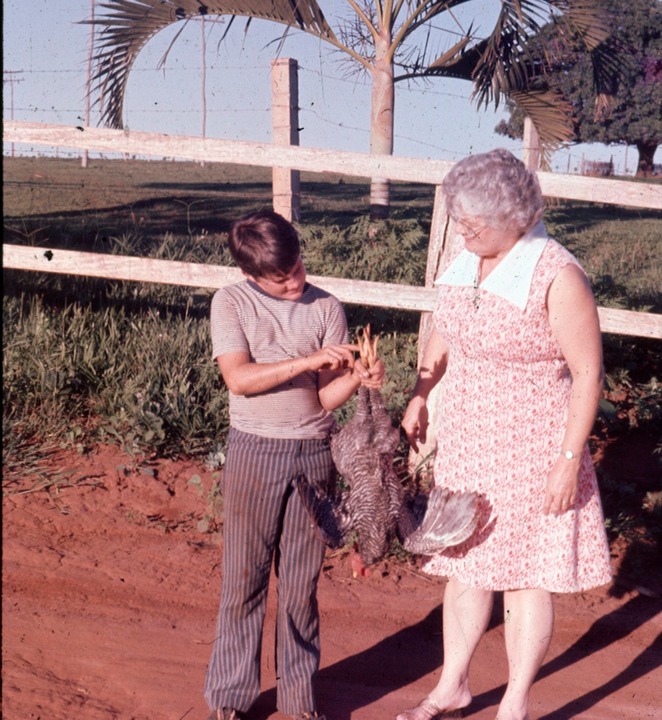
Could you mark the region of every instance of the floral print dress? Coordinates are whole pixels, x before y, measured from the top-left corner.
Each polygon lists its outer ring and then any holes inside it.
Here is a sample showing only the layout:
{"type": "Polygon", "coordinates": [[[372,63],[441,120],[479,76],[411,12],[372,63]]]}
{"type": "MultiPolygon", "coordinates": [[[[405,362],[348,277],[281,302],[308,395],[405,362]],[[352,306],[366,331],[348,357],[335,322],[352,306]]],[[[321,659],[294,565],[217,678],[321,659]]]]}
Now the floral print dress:
{"type": "Polygon", "coordinates": [[[588,448],[583,449],[575,507],[560,516],[542,514],[548,472],[561,453],[572,377],[548,323],[546,293],[560,269],[577,260],[538,226],[532,237],[525,235],[478,288],[475,282],[479,258],[464,250],[440,279],[438,301],[434,315],[435,327],[449,345],[448,368],[440,384],[438,436],[434,470],[435,484],[458,490],[475,490],[482,494],[483,520],[492,519],[463,545],[448,549],[426,561],[425,572],[453,577],[470,586],[493,590],[537,588],[555,592],[575,592],[608,583],[611,579],[609,553],[596,478],[588,448]]]}

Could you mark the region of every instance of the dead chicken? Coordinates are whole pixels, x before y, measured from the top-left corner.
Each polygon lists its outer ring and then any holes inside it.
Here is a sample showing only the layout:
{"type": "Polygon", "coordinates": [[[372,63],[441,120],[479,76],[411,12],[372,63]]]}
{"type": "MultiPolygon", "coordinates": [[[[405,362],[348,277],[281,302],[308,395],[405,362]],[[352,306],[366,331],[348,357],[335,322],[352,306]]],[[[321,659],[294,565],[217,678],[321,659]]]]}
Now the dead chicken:
{"type": "MultiPolygon", "coordinates": [[[[478,521],[477,494],[469,492],[454,492],[435,486],[429,494],[406,492],[393,467],[394,455],[400,440],[400,434],[387,412],[380,390],[359,387],[355,414],[330,440],[333,460],[347,487],[326,489],[312,486],[304,476],[299,477],[297,483],[301,497],[324,542],[332,548],[342,547],[354,534],[362,566],[367,567],[384,558],[396,537],[409,553],[429,555],[465,541],[476,529],[478,521]]],[[[368,324],[357,340],[362,360],[367,367],[373,367],[377,359],[378,336],[372,338],[368,324]]]]}

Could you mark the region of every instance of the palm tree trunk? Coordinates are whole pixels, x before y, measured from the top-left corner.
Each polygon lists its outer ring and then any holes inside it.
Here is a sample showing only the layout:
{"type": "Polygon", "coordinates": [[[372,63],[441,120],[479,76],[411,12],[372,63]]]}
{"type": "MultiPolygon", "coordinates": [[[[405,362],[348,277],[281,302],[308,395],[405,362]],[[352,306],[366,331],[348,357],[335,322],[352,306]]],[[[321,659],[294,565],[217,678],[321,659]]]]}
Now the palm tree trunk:
{"type": "Polygon", "coordinates": [[[636,145],[639,155],[636,177],[650,177],[653,175],[654,163],[654,156],[658,146],[658,142],[652,141],[648,142],[644,141],[638,141],[636,145]]]}
{"type": "MultiPolygon", "coordinates": [[[[370,148],[371,154],[393,155],[394,115],[394,71],[393,64],[388,55],[388,51],[391,43],[390,32],[387,28],[382,30],[376,44],[376,57],[372,72],[371,121],[371,141],[370,148]]],[[[389,212],[390,194],[389,181],[385,179],[373,179],[371,184],[370,207],[370,216],[372,220],[388,217],[389,212]]]]}

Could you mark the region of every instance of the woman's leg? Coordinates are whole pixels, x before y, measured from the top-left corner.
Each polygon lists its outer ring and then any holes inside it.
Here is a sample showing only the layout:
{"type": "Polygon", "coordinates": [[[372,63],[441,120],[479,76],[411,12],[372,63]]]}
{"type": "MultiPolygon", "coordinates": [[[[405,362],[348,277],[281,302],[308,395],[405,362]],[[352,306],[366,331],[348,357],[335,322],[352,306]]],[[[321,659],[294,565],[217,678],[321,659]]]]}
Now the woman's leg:
{"type": "Polygon", "coordinates": [[[399,715],[395,720],[428,720],[442,710],[450,711],[466,707],[470,704],[472,697],[469,687],[468,676],[470,663],[477,646],[488,625],[491,614],[493,599],[493,592],[467,586],[457,580],[451,578],[445,587],[443,606],[443,668],[437,685],[420,705],[399,715]]]}
{"type": "Polygon", "coordinates": [[[429,697],[441,709],[453,709],[467,706],[471,700],[468,679],[469,666],[475,650],[487,627],[490,619],[493,601],[493,592],[467,586],[455,579],[450,579],[444,592],[443,611],[443,668],[439,682],[429,697]]]}
{"type": "Polygon", "coordinates": [[[541,666],[549,646],[553,629],[554,614],[551,595],[548,591],[532,589],[504,592],[504,615],[506,648],[508,656],[509,678],[507,689],[500,704],[496,720],[526,720],[528,716],[528,705],[530,689],[541,666]]]}

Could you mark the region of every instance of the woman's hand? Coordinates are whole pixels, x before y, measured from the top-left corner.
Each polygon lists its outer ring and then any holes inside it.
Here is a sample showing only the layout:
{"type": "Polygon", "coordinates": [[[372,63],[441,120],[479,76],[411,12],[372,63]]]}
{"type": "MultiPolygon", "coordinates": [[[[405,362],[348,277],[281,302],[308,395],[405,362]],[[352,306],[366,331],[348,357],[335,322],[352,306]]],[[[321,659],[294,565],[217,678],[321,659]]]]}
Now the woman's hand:
{"type": "Polygon", "coordinates": [[[401,424],[404,430],[410,445],[414,452],[418,452],[419,448],[418,443],[424,444],[426,442],[429,419],[428,411],[426,401],[420,397],[414,397],[409,403],[405,411],[401,424]]]}
{"type": "Polygon", "coordinates": [[[433,389],[445,373],[449,354],[448,346],[444,338],[433,327],[426,345],[417,376],[411,399],[405,411],[401,424],[407,436],[410,445],[414,452],[419,452],[419,443],[424,444],[427,439],[429,420],[427,401],[433,389]]]}
{"type": "Polygon", "coordinates": [[[544,514],[561,514],[573,508],[575,503],[578,483],[578,474],[580,466],[580,457],[569,460],[561,456],[555,463],[549,473],[543,508],[544,514]]]}

